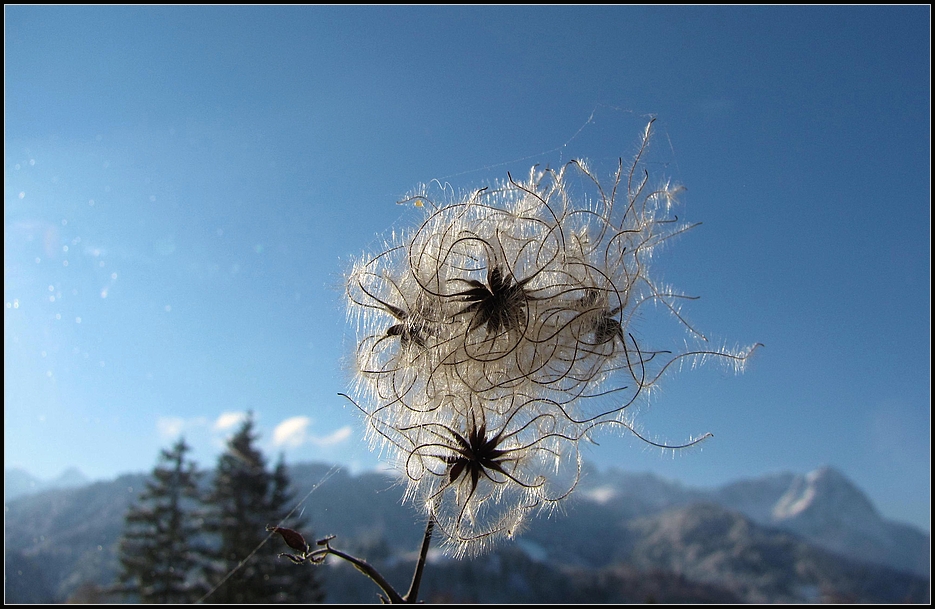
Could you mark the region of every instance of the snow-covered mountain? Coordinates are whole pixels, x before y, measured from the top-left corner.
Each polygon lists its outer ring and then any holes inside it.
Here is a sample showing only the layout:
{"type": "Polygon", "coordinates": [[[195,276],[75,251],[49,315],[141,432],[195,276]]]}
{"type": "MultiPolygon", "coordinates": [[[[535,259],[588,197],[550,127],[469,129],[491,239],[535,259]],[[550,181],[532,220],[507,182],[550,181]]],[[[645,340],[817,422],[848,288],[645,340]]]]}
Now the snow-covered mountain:
{"type": "MultiPolygon", "coordinates": [[[[850,600],[861,602],[926,602],[929,597],[930,536],[918,529],[883,519],[863,493],[841,473],[825,467],[803,475],[779,474],[737,482],[712,490],[692,488],[648,474],[586,468],[579,486],[562,511],[534,518],[515,544],[504,544],[501,552],[512,568],[504,571],[503,585],[508,589],[519,571],[541,574],[527,596],[508,596],[506,592],[472,597],[488,601],[569,602],[580,587],[584,599],[594,599],[595,590],[607,588],[606,602],[633,602],[647,598],[700,602],[704,600],[723,602],[850,600]],[[555,596],[532,594],[549,588],[542,581],[551,582],[555,596]],[[648,591],[658,588],[683,595],[667,596],[648,591]]],[[[116,551],[124,513],[146,477],[140,474],[71,489],[50,490],[6,500],[7,601],[48,602],[67,599],[82,581],[105,585],[115,577],[116,551]]],[[[305,506],[313,537],[336,534],[343,548],[395,569],[421,541],[421,516],[410,506],[400,504],[404,489],[394,478],[374,471],[357,475],[323,464],[298,464],[289,468],[297,498],[315,489],[305,506]]],[[[451,561],[432,566],[441,590],[451,590],[457,577],[471,578],[498,559],[479,559],[474,562],[451,561]]],[[[337,579],[331,582],[332,602],[362,599],[344,594],[337,579]]],[[[348,591],[360,587],[356,572],[347,576],[348,591]]]]}
{"type": "Polygon", "coordinates": [[[790,533],[818,547],[861,563],[879,565],[929,578],[931,537],[915,527],[887,520],[882,517],[865,494],[840,472],[830,467],[822,467],[806,474],[781,473],[733,483],[711,490],[688,487],[650,474],[626,472],[612,468],[604,471],[587,466],[567,512],[570,518],[562,524],[532,522],[529,535],[541,534],[542,538],[529,540],[542,543],[561,528],[574,530],[576,537],[594,539],[588,546],[563,550],[567,558],[593,567],[602,566],[605,561],[627,559],[620,549],[626,544],[623,529],[616,531],[600,530],[608,521],[622,523],[627,520],[653,515],[665,510],[703,503],[712,504],[741,515],[759,525],[790,533]]]}
{"type": "Polygon", "coordinates": [[[930,538],[913,527],[884,519],[866,496],[846,476],[831,467],[822,467],[803,475],[782,474],[730,484],[715,491],[712,499],[722,506],[742,513],[756,522],[789,531],[821,547],[854,559],[882,565],[928,577],[930,572],[930,538]]]}

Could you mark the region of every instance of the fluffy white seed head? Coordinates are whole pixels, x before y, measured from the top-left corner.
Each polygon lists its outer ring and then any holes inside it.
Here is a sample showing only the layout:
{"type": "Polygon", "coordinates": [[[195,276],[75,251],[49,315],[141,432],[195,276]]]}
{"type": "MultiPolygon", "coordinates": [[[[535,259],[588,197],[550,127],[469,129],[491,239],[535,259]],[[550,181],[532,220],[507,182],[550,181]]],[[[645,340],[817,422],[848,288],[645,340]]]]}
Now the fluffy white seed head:
{"type": "Polygon", "coordinates": [[[399,464],[408,481],[407,498],[432,514],[446,537],[445,547],[456,556],[484,552],[495,540],[514,535],[530,513],[555,506],[576,487],[580,471],[579,442],[600,426],[634,432],[626,410],[649,391],[671,364],[715,358],[731,362],[739,372],[750,352],[712,349],[678,312],[685,297],[657,282],[650,272],[653,250],[690,227],[670,214],[681,189],[666,182],[654,189],[640,159],[652,133],[649,124],[636,160],[629,167],[621,163],[605,187],[584,162],[574,160],[558,170],[533,168],[526,180],[509,179],[493,187],[436,202],[426,186],[413,197],[427,213],[420,225],[398,234],[384,250],[356,261],[346,277],[348,316],[357,326],[352,399],[365,416],[369,439],[399,464]],[[649,304],[659,305],[687,329],[691,342],[680,352],[657,348],[635,337],[634,326],[649,304]]]}

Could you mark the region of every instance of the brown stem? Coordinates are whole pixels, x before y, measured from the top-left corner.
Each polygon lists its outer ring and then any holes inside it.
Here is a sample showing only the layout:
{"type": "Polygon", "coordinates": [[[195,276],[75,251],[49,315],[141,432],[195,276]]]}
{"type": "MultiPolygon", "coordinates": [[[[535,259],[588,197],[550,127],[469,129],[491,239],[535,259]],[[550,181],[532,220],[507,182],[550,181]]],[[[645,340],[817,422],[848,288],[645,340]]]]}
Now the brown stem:
{"type": "Polygon", "coordinates": [[[434,515],[430,513],[427,523],[420,551],[420,555],[409,591],[403,598],[403,602],[412,603],[416,602],[428,551],[435,524],[434,515]]]}
{"type": "Polygon", "coordinates": [[[402,603],[406,602],[372,565],[360,559],[333,548],[328,544],[325,548],[314,553],[314,554],[325,553],[333,554],[351,563],[360,571],[368,577],[375,583],[385,592],[390,603],[402,603]]]}

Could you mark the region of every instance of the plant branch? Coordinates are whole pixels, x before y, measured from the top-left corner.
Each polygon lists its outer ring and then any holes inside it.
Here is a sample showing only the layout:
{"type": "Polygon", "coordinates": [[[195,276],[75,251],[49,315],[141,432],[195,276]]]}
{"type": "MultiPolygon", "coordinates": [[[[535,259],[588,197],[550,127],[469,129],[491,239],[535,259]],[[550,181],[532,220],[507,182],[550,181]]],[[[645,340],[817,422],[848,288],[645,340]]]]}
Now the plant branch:
{"type": "Polygon", "coordinates": [[[428,551],[435,524],[434,515],[430,513],[427,523],[420,551],[420,555],[409,591],[402,600],[407,603],[414,603],[416,602],[428,551]]]}
{"type": "Polygon", "coordinates": [[[315,562],[322,561],[327,554],[332,554],[349,562],[362,573],[368,577],[382,589],[386,595],[390,603],[402,603],[406,602],[403,598],[381,574],[371,565],[365,561],[331,547],[330,540],[325,542],[325,548],[314,552],[309,555],[309,559],[315,562]]]}

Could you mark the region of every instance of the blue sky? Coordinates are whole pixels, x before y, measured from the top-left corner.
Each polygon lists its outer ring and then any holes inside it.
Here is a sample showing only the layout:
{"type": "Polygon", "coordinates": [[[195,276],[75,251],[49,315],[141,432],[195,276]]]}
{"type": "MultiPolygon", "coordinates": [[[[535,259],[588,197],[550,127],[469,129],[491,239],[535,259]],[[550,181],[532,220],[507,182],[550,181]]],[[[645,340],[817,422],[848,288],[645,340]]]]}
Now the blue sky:
{"type": "Polygon", "coordinates": [[[211,467],[225,438],[247,410],[255,411],[267,455],[374,467],[379,461],[366,445],[356,411],[336,395],[351,382],[344,363],[354,344],[342,301],[342,276],[353,257],[379,247],[389,230],[417,222],[421,212],[394,203],[421,183],[439,179],[466,190],[542,165],[583,157],[606,169],[635,152],[639,133],[651,115],[657,117],[652,167],[687,187],[679,216],[702,223],[654,258],[660,276],[686,293],[699,296],[684,313],[704,333],[729,344],[765,343],[744,375],[735,376],[716,366],[672,374],[639,414],[640,425],[658,439],[676,442],[709,431],[716,437],[675,455],[650,449],[632,437],[607,438],[584,454],[591,461],[706,486],[778,471],[805,472],[826,464],[841,470],[867,492],[885,516],[931,528],[930,8],[926,7],[648,8],[30,7],[5,8],[4,265],[4,463],[48,478],[73,465],[95,479],[151,469],[159,449],[184,432],[202,466],[211,467]]]}

